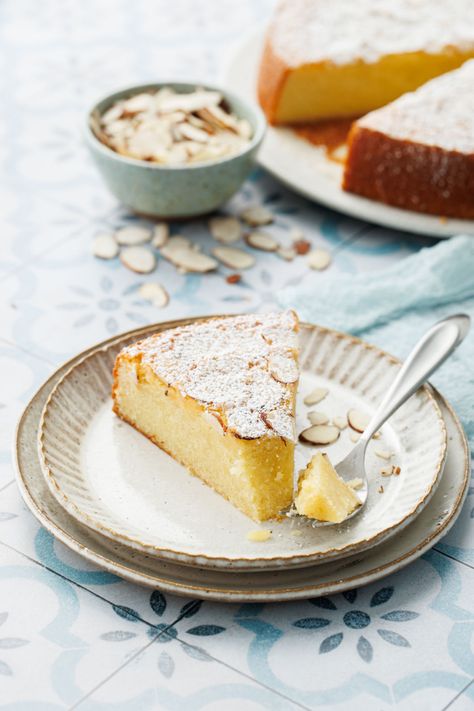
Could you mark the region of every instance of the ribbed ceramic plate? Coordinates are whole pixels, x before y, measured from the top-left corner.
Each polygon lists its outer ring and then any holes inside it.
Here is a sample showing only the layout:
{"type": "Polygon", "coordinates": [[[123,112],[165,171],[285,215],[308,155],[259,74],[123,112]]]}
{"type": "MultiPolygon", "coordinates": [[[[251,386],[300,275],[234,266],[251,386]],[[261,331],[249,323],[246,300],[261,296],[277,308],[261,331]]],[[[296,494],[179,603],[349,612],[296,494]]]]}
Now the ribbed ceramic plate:
{"type": "MultiPolygon", "coordinates": [[[[342,166],[326,157],[325,151],[298,137],[292,130],[269,126],[265,138],[258,155],[258,161],[262,166],[290,188],[310,199],[354,217],[387,227],[437,238],[460,234],[474,235],[474,220],[447,219],[392,207],[345,192],[341,189],[342,166]]],[[[245,98],[256,102],[256,84],[262,47],[262,32],[245,40],[234,55],[223,77],[223,83],[245,98]]]]}
{"type": "MultiPolygon", "coordinates": [[[[71,515],[101,534],[150,555],[196,566],[245,570],[297,566],[359,552],[373,546],[406,526],[424,508],[440,479],[446,448],[446,432],[440,411],[428,389],[422,389],[405,404],[384,429],[381,438],[370,445],[368,460],[369,500],[361,514],[345,524],[315,529],[307,520],[283,519],[260,526],[272,530],[271,539],[264,543],[251,542],[246,535],[258,526],[127,424],[112,414],[110,394],[113,363],[119,349],[138,336],[127,334],[108,345],[100,345],[70,369],[53,390],[44,411],[39,433],[41,462],[52,493],[71,515]],[[401,467],[401,475],[385,478],[379,472],[388,463],[375,455],[376,448],[395,453],[391,462],[401,467]]],[[[330,417],[344,414],[351,408],[370,413],[387,388],[399,366],[393,358],[356,339],[315,326],[303,325],[300,332],[301,377],[298,404],[297,431],[307,427],[306,408],[301,399],[316,386],[326,387],[330,393],[318,407],[330,417]]],[[[326,448],[333,461],[338,462],[353,445],[348,427],[336,443],[326,448]]],[[[297,470],[305,465],[316,448],[301,444],[297,445],[297,470]]],[[[147,332],[170,327],[166,323],[147,332]]]]}
{"type": "Polygon", "coordinates": [[[90,562],[134,583],[186,596],[230,602],[260,602],[297,599],[331,594],[373,582],[405,566],[420,556],[446,534],[457,518],[468,490],[470,467],[469,453],[464,433],[456,416],[440,395],[436,397],[448,430],[448,447],[445,468],[441,481],[430,503],[416,519],[396,536],[362,554],[307,567],[247,573],[229,572],[182,566],[145,555],[97,534],[70,516],[51,494],[46,484],[39,461],[36,439],[42,409],[52,389],[69,367],[78,361],[78,356],[51,376],[26,407],[18,425],[16,447],[17,481],[25,502],[39,522],[60,541],[90,562]]]}

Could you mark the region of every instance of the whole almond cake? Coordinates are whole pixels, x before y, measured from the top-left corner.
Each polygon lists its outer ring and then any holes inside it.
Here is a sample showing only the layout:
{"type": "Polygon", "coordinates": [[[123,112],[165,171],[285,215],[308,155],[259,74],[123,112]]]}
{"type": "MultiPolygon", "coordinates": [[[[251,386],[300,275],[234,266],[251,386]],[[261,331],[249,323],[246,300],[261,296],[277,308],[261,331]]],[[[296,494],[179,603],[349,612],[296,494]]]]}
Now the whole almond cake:
{"type": "Polygon", "coordinates": [[[461,218],[474,218],[474,59],[465,63],[461,68],[432,80],[412,93],[406,94],[388,105],[363,117],[354,123],[349,134],[348,154],[343,181],[343,189],[389,204],[417,211],[461,218]]]}
{"type": "Polygon", "coordinates": [[[295,312],[237,316],[205,320],[159,333],[123,349],[117,357],[114,370],[113,397],[114,411],[251,518],[258,521],[274,517],[292,502],[295,440],[295,399],[299,374],[297,358],[298,348],[298,320],[295,312]]]}
{"type": "Polygon", "coordinates": [[[434,77],[457,68],[468,59],[474,57],[474,2],[469,0],[346,0],[281,0],[266,35],[258,82],[259,99],[269,121],[274,124],[359,116],[385,105],[408,91],[412,91],[434,77]]]}

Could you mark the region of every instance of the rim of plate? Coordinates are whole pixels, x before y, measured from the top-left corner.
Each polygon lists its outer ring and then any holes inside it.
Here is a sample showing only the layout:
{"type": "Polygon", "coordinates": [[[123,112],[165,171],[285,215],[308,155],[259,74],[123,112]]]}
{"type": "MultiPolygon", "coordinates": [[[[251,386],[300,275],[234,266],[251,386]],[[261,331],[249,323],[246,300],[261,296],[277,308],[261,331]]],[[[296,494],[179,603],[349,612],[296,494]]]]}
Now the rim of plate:
{"type": "MultiPolygon", "coordinates": [[[[294,171],[288,171],[288,160],[284,160],[284,167],[276,165],[268,146],[274,135],[278,132],[280,140],[284,132],[288,131],[287,127],[268,125],[266,135],[257,157],[257,162],[285,185],[296,192],[313,201],[351,217],[384,227],[438,239],[447,238],[460,233],[474,235],[474,220],[470,220],[452,217],[446,218],[440,216],[399,208],[343,191],[331,178],[322,180],[315,187],[315,182],[320,174],[316,166],[312,165],[313,183],[309,185],[302,175],[295,177],[294,171]]],[[[245,36],[233,52],[222,73],[222,82],[224,86],[230,86],[247,100],[257,101],[253,85],[257,73],[256,54],[260,52],[266,28],[262,27],[245,36]]],[[[300,144],[306,144],[309,149],[316,149],[302,139],[292,136],[296,151],[300,144]]],[[[297,167],[305,157],[300,155],[298,160],[292,162],[297,167]]],[[[327,159],[326,163],[334,168],[335,164],[327,159]]]]}
{"type": "MultiPolygon", "coordinates": [[[[226,315],[214,315],[210,317],[202,316],[163,322],[129,331],[97,344],[77,355],[70,366],[55,384],[51,391],[42,411],[38,431],[38,447],[40,463],[50,491],[63,508],[82,524],[116,542],[164,560],[169,560],[185,565],[204,567],[220,567],[225,565],[226,569],[238,572],[257,569],[262,566],[279,565],[298,567],[311,562],[323,562],[365,550],[376,545],[403,528],[420,513],[435,491],[441,476],[447,452],[447,436],[446,427],[439,407],[429,387],[425,384],[421,389],[437,416],[442,440],[440,446],[438,462],[435,467],[431,484],[413,508],[401,518],[376,534],[351,544],[329,549],[323,553],[314,552],[251,558],[243,556],[208,555],[204,553],[184,552],[178,549],[146,543],[135,536],[130,536],[122,532],[117,532],[83,510],[67,496],[48,464],[45,448],[45,422],[49,407],[56,393],[63,383],[74,370],[99,351],[105,352],[111,347],[129,339],[149,333],[159,332],[182,325],[212,318],[221,318],[226,315]]],[[[377,347],[354,336],[306,322],[301,322],[299,327],[332,335],[363,347],[394,364],[400,364],[399,360],[377,347]]]]}
{"type": "MultiPolygon", "coordinates": [[[[13,455],[17,485],[24,501],[35,518],[53,535],[70,549],[86,559],[133,583],[153,587],[159,586],[167,592],[195,597],[198,592],[201,598],[225,602],[234,602],[251,600],[268,601],[286,601],[302,598],[319,593],[332,594],[379,579],[404,567],[420,556],[448,532],[458,517],[467,493],[470,476],[470,460],[468,443],[459,419],[450,404],[433,388],[436,395],[449,414],[462,442],[464,464],[462,485],[459,489],[448,516],[440,524],[433,527],[427,535],[403,554],[388,562],[345,579],[341,582],[339,574],[333,582],[319,583],[281,589],[270,589],[250,591],[239,588],[224,590],[211,584],[201,585],[177,583],[169,579],[139,571],[105,556],[79,541],[44,512],[31,492],[20,463],[20,451],[26,445],[22,442],[23,430],[34,405],[51,383],[58,380],[58,373],[76,359],[72,358],[55,371],[36,392],[21,414],[15,430],[15,445],[13,455]]],[[[44,479],[39,460],[39,453],[35,452],[38,459],[38,474],[44,479]]]]}

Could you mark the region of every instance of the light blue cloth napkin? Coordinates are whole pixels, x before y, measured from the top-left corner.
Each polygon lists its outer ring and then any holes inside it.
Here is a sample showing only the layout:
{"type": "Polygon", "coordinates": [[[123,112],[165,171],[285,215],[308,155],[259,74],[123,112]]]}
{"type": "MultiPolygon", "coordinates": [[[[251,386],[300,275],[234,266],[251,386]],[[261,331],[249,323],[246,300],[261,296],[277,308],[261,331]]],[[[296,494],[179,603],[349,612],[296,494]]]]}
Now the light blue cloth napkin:
{"type": "Polygon", "coordinates": [[[302,284],[282,290],[276,295],[281,306],[295,308],[302,319],[358,335],[403,359],[425,330],[436,321],[450,314],[458,312],[468,313],[473,319],[473,326],[465,341],[444,365],[430,378],[433,383],[454,406],[462,421],[471,443],[474,448],[474,237],[459,236],[424,249],[384,270],[354,275],[332,275],[330,270],[324,273],[311,275],[302,284]]]}

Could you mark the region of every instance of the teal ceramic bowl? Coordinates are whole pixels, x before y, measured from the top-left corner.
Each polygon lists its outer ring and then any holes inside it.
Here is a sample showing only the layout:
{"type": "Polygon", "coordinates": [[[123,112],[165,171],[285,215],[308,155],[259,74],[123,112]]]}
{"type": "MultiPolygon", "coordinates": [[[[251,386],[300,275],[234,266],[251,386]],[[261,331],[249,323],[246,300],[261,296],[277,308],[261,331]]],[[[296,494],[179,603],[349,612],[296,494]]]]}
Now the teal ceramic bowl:
{"type": "Polygon", "coordinates": [[[132,86],[108,95],[97,102],[87,113],[85,131],[86,141],[93,158],[108,188],[124,205],[134,212],[153,217],[176,218],[187,218],[211,212],[228,200],[239,188],[253,167],[257,152],[264,136],[266,125],[264,115],[257,105],[243,100],[232,93],[217,86],[205,84],[204,88],[221,92],[232,110],[238,117],[247,119],[252,126],[253,136],[247,147],[240,153],[212,161],[182,166],[164,166],[123,156],[108,147],[97,138],[91,127],[94,117],[101,115],[116,101],[149,90],[156,90],[164,86],[170,86],[178,92],[188,92],[196,89],[196,84],[180,82],[160,82],[148,84],[132,86]]]}

